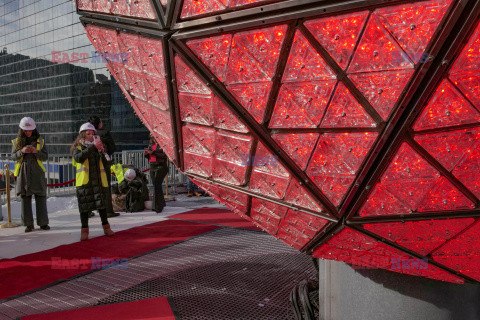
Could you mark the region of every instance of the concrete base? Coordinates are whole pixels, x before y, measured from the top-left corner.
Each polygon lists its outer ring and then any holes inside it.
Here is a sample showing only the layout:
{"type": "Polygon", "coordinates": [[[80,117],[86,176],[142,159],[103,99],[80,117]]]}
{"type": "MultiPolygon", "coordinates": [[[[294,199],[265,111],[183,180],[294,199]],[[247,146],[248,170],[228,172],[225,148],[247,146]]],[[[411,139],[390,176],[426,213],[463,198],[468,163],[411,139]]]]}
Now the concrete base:
{"type": "Polygon", "coordinates": [[[345,263],[323,260],[319,260],[319,275],[320,320],[402,320],[411,319],[434,320],[480,320],[480,285],[472,284],[459,285],[417,277],[404,275],[383,270],[354,269],[345,263]]]}

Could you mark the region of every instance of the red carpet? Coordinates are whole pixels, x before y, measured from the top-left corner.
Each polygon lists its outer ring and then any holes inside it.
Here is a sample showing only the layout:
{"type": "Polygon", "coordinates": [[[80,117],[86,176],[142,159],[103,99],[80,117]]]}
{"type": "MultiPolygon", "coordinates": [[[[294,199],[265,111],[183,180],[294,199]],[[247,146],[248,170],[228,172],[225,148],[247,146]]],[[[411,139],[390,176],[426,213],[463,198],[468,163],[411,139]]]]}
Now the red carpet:
{"type": "Polygon", "coordinates": [[[110,264],[114,258],[113,264],[134,256],[151,251],[188,238],[216,229],[217,227],[209,225],[177,220],[167,220],[160,222],[138,227],[123,231],[117,232],[115,236],[110,238],[104,236],[91,239],[87,241],[64,245],[51,249],[10,259],[0,260],[0,300],[15,295],[44,286],[61,279],[66,279],[78,274],[97,268],[101,268],[102,264],[110,264]]]}
{"type": "Polygon", "coordinates": [[[227,209],[213,208],[201,208],[195,210],[170,216],[171,218],[189,221],[195,221],[204,223],[213,224],[232,227],[243,228],[255,230],[262,230],[254,226],[252,222],[245,219],[227,209]]]}
{"type": "Polygon", "coordinates": [[[87,308],[64,311],[52,313],[26,316],[20,318],[23,320],[56,320],[60,319],[79,320],[103,320],[107,319],[124,320],[175,320],[174,314],[166,297],[159,297],[150,299],[131,302],[99,306],[87,308]]]}

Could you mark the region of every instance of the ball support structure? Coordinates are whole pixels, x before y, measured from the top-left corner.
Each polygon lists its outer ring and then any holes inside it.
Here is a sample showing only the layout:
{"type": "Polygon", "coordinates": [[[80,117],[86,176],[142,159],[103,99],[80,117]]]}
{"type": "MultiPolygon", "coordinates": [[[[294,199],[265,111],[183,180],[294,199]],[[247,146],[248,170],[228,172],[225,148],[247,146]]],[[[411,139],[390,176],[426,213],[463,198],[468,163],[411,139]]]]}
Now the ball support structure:
{"type": "Polygon", "coordinates": [[[409,1],[193,1],[105,1],[77,0],[77,11],[93,45],[107,60],[107,66],[137,114],[178,168],[216,199],[241,216],[295,248],[319,258],[341,261],[364,268],[376,268],[455,283],[480,282],[480,238],[479,233],[480,159],[480,100],[476,98],[480,50],[479,3],[467,0],[409,1]]]}

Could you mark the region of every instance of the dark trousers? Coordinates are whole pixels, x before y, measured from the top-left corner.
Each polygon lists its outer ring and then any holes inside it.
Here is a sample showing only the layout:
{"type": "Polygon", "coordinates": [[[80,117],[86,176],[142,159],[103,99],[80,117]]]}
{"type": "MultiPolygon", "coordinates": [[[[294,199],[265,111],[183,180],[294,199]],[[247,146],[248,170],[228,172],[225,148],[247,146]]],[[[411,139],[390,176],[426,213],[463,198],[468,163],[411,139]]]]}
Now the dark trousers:
{"type": "Polygon", "coordinates": [[[150,173],[154,189],[152,205],[154,211],[161,211],[166,204],[164,197],[162,184],[164,179],[168,172],[168,165],[161,166],[157,165],[150,165],[150,173]]]}
{"type": "MultiPolygon", "coordinates": [[[[88,228],[89,213],[91,213],[87,211],[85,212],[80,212],[80,216],[82,227],[83,228],[88,228]]],[[[101,220],[103,226],[104,225],[108,224],[107,213],[106,209],[98,209],[101,220]]]]}
{"type": "MultiPolygon", "coordinates": [[[[48,214],[47,207],[47,201],[46,196],[41,196],[35,195],[36,209],[36,218],[38,226],[44,226],[49,224],[48,214]]],[[[22,194],[21,199],[21,216],[24,226],[33,226],[34,224],[32,208],[32,195],[28,196],[23,196],[22,194]]]]}
{"type": "Polygon", "coordinates": [[[114,211],[113,210],[112,195],[111,190],[111,173],[109,168],[105,170],[106,172],[107,179],[108,183],[108,189],[106,201],[106,209],[107,215],[112,214],[113,214],[114,211]]]}

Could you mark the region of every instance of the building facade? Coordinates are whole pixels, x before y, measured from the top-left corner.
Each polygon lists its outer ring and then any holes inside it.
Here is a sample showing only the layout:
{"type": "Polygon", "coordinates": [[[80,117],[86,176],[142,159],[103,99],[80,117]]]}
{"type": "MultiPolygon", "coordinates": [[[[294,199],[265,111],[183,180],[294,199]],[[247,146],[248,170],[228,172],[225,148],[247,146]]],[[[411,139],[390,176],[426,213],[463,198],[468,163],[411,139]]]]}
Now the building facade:
{"type": "Polygon", "coordinates": [[[29,116],[35,119],[38,129],[47,142],[49,154],[64,154],[69,152],[69,148],[76,136],[79,128],[91,115],[98,115],[111,130],[117,146],[117,151],[142,148],[148,141],[148,132],[134,113],[114,79],[110,74],[101,58],[89,41],[75,11],[73,1],[55,0],[0,0],[0,153],[7,153],[11,151],[11,140],[18,132],[18,123],[22,117],[29,116]]]}

